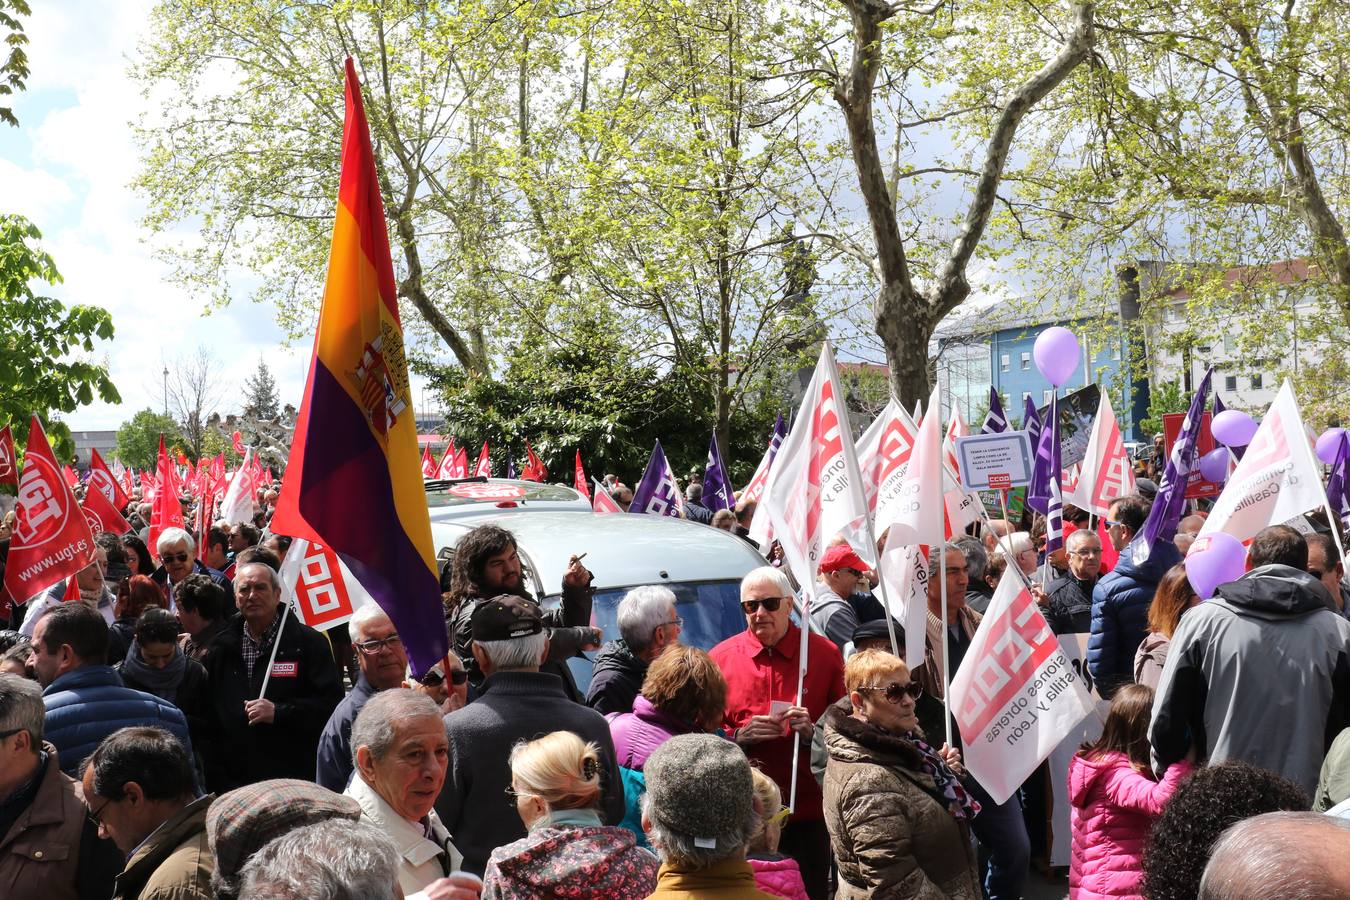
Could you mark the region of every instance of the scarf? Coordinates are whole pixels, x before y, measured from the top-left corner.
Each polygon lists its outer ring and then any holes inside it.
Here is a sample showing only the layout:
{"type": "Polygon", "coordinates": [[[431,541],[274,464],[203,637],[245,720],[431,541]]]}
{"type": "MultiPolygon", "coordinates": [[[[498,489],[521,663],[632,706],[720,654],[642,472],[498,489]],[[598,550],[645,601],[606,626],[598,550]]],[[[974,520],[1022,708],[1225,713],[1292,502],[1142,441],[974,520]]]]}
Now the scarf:
{"type": "Polygon", "coordinates": [[[531,833],[544,828],[577,827],[598,827],[603,825],[598,809],[590,808],[583,809],[551,811],[538,819],[528,828],[531,833]]]}
{"type": "Polygon", "coordinates": [[[923,758],[919,768],[933,779],[936,786],[946,799],[949,811],[958,821],[967,821],[974,818],[980,811],[980,804],[972,798],[941,756],[914,732],[909,732],[904,738],[910,742],[923,758]]]}
{"type": "Polygon", "coordinates": [[[167,667],[159,669],[147,665],[141,657],[138,642],[134,638],[123,664],[123,671],[148,692],[171,703],[175,700],[177,692],[186,672],[186,657],[180,648],[175,646],[173,659],[167,667]]]}

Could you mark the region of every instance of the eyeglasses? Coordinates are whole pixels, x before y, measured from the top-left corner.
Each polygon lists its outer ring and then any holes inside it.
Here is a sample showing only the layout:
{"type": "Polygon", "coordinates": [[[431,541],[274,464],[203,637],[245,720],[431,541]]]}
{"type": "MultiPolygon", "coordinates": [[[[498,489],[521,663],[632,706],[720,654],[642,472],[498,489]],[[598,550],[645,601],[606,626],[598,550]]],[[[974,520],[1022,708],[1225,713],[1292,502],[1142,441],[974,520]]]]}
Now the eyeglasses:
{"type": "MultiPolygon", "coordinates": [[[[1322,571],[1315,569],[1308,569],[1308,574],[1318,580],[1322,579],[1324,575],[1322,571]]],[[[4,736],[3,734],[0,734],[0,738],[4,736]]]]}
{"type": "Polygon", "coordinates": [[[849,574],[856,578],[863,578],[863,573],[857,569],[851,568],[846,568],[839,570],[845,573],[849,574]]]}
{"type": "Polygon", "coordinates": [[[536,796],[526,791],[518,791],[513,785],[509,785],[505,788],[504,792],[510,804],[514,805],[518,803],[519,798],[523,796],[536,796]]]}
{"type": "Polygon", "coordinates": [[[912,681],[904,685],[894,682],[886,686],[867,686],[856,688],[860,692],[884,692],[885,700],[892,704],[898,704],[905,695],[916,701],[922,696],[923,692],[922,686],[917,681],[912,681]]]}
{"type": "MultiPolygon", "coordinates": [[[[440,686],[446,679],[439,671],[431,670],[426,673],[417,681],[424,686],[433,687],[440,686]]],[[[457,686],[465,683],[468,678],[468,673],[464,670],[459,669],[450,671],[449,678],[451,683],[457,686]]]]}
{"type": "Polygon", "coordinates": [[[1077,557],[1085,557],[1098,556],[1102,554],[1102,549],[1098,547],[1096,548],[1088,548],[1072,551],[1069,555],[1077,557]]]}
{"type": "Polygon", "coordinates": [[[21,727],[22,728],[16,728],[4,731],[0,731],[0,740],[6,739],[18,733],[27,730],[21,727]]]}
{"type": "Polygon", "coordinates": [[[162,554],[160,558],[162,563],[182,563],[191,559],[191,555],[187,553],[180,553],[176,554],[162,554]]]}
{"type": "Polygon", "coordinates": [[[109,798],[96,811],[89,807],[89,818],[98,826],[104,825],[100,817],[110,804],[117,802],[123,798],[109,798]]]}
{"type": "Polygon", "coordinates": [[[396,650],[402,647],[403,643],[401,639],[398,635],[392,635],[386,638],[378,640],[370,640],[357,643],[354,645],[363,653],[369,656],[377,655],[382,650],[387,647],[391,650],[396,650]]]}
{"type": "Polygon", "coordinates": [[[674,626],[682,628],[684,624],[684,621],[682,617],[677,616],[673,619],[662,623],[655,627],[659,628],[669,626],[674,626]]]}
{"type": "Polygon", "coordinates": [[[791,812],[790,808],[786,806],[780,806],[779,810],[767,819],[768,824],[780,827],[785,824],[791,812]]]}
{"type": "Polygon", "coordinates": [[[1108,519],[1105,523],[1108,528],[1117,527],[1125,527],[1125,523],[1118,521],[1113,521],[1108,519]]]}
{"type": "Polygon", "coordinates": [[[782,601],[790,598],[782,597],[769,597],[760,599],[744,600],[740,602],[743,610],[746,615],[754,614],[762,606],[764,610],[771,613],[779,611],[782,601]]]}

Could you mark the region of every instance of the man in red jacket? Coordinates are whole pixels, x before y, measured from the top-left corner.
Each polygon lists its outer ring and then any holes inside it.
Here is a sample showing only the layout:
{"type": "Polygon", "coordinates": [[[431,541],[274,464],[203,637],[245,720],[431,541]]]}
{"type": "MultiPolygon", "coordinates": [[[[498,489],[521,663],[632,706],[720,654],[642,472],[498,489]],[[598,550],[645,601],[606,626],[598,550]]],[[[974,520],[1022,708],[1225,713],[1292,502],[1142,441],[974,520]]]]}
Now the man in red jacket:
{"type": "Polygon", "coordinates": [[[800,753],[796,782],[796,805],[780,840],[780,851],[798,861],[811,900],[826,900],[830,862],[829,836],[823,819],[821,790],[811,773],[809,756],[814,724],[828,706],[844,695],[843,661],[839,650],[831,640],[813,633],[808,635],[806,670],[800,706],[796,704],[802,633],[790,620],[794,593],[785,573],[771,566],[750,571],[742,580],[740,594],[748,629],[718,644],[710,654],[723,673],[728,685],[724,727],[754,764],[777,783],[785,799],[791,795],[793,758],[800,753]]]}

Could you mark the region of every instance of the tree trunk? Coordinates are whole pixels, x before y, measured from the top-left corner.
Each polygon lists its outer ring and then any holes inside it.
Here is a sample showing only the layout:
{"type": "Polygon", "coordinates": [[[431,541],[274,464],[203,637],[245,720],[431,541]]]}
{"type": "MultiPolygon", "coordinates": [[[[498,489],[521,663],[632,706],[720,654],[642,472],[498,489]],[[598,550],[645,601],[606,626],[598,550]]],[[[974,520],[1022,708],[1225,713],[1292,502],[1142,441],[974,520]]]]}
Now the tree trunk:
{"type": "Polygon", "coordinates": [[[928,346],[936,323],[932,321],[924,298],[897,284],[881,286],[876,303],[876,330],[885,346],[894,396],[906,410],[912,411],[916,402],[921,400],[926,407],[931,392],[930,369],[928,362],[928,346]]]}

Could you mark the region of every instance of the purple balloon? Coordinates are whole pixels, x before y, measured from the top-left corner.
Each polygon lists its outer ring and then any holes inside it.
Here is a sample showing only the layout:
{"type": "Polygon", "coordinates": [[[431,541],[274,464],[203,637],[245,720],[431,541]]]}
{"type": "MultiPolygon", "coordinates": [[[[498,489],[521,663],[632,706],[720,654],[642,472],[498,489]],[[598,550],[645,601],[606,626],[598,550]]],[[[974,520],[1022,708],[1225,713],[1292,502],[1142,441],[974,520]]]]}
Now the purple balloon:
{"type": "Polygon", "coordinates": [[[1213,418],[1211,425],[1211,432],[1215,440],[1229,447],[1243,447],[1249,444],[1257,431],[1258,423],[1248,414],[1232,409],[1226,409],[1213,418]]]}
{"type": "Polygon", "coordinates": [[[1200,458],[1198,467],[1202,477],[1211,482],[1218,484],[1223,483],[1227,476],[1230,456],[1228,449],[1220,447],[1211,451],[1200,458]]]}
{"type": "Polygon", "coordinates": [[[1037,368],[1046,379],[1057,388],[1066,383],[1078,367],[1081,357],[1081,347],[1075,335],[1067,329],[1059,326],[1054,326],[1044,330],[1036,339],[1033,349],[1033,358],[1037,368]]]}
{"type": "Polygon", "coordinates": [[[1326,430],[1316,441],[1316,455],[1324,463],[1330,465],[1334,464],[1338,453],[1342,436],[1346,433],[1344,428],[1337,427],[1326,430]]]}
{"type": "Polygon", "coordinates": [[[1245,572],[1246,550],[1237,538],[1224,532],[1211,532],[1195,539],[1184,561],[1187,578],[1196,594],[1203,600],[1211,599],[1217,586],[1238,579],[1245,572]]]}

